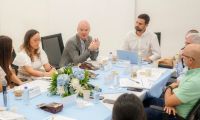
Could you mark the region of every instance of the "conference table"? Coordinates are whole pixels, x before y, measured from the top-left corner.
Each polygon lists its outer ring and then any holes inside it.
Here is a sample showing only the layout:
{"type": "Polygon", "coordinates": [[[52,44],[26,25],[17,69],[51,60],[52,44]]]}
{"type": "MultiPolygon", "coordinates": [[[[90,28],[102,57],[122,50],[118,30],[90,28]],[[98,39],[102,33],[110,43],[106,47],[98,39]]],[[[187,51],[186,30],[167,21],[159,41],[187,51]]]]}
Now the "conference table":
{"type": "MultiPolygon", "coordinates": [[[[22,115],[28,120],[51,120],[51,117],[57,115],[66,117],[61,120],[109,120],[112,113],[112,109],[113,105],[100,101],[97,103],[92,100],[86,102],[84,107],[79,105],[79,102],[77,102],[76,97],[72,98],[69,97],[63,98],[60,96],[51,96],[47,90],[50,84],[49,80],[44,79],[39,77],[38,79],[20,86],[22,87],[27,86],[30,88],[37,86],[40,87],[41,94],[31,99],[28,105],[24,104],[24,100],[17,100],[14,98],[13,89],[9,90],[8,94],[9,104],[10,110],[22,115]],[[64,107],[63,110],[55,115],[51,113],[44,111],[37,107],[38,104],[45,103],[49,103],[54,102],[63,103],[64,107]]],[[[102,69],[94,71],[93,72],[98,75],[97,78],[90,80],[90,83],[97,86],[102,89],[101,95],[104,96],[104,99],[109,99],[116,100],[118,96],[124,93],[131,93],[136,94],[142,101],[146,96],[150,96],[159,97],[161,94],[163,88],[171,76],[174,71],[170,69],[152,67],[152,65],[145,65],[139,69],[145,68],[143,70],[151,69],[152,74],[160,73],[153,80],[149,80],[145,86],[146,81],[139,81],[131,80],[130,75],[130,68],[127,72],[127,66],[117,64],[113,64],[111,69],[109,70],[102,69]],[[107,76],[113,73],[113,71],[118,73],[119,77],[119,83],[117,87],[112,86],[112,84],[107,84],[107,76]],[[144,90],[140,92],[126,90],[128,86],[135,87],[140,87],[144,90]]],[[[2,92],[0,95],[0,106],[3,106],[2,92]]],[[[131,69],[135,67],[135,65],[131,65],[131,69]]]]}

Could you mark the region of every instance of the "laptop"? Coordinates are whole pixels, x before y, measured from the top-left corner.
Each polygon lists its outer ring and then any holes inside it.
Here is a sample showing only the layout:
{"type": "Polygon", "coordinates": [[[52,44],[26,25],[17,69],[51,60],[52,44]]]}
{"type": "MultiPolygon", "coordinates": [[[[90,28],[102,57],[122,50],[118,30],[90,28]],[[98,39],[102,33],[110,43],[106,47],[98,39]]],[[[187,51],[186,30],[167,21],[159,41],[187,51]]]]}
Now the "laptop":
{"type": "Polygon", "coordinates": [[[125,60],[127,60],[131,62],[131,64],[137,64],[138,62],[138,56],[136,52],[132,52],[124,50],[117,50],[117,55],[118,59],[125,60]]]}

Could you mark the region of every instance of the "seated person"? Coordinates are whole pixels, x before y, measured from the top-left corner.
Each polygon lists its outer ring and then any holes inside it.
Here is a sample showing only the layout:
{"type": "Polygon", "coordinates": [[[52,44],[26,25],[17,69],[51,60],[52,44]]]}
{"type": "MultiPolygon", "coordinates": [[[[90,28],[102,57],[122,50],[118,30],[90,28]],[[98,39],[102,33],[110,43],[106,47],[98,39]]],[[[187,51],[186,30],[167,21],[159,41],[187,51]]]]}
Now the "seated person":
{"type": "Polygon", "coordinates": [[[136,96],[134,94],[130,94],[127,93],[123,94],[115,101],[112,114],[112,120],[146,120],[146,116],[144,110],[141,100],[136,96]]]}
{"type": "MultiPolygon", "coordinates": [[[[168,86],[165,91],[164,100],[160,98],[153,98],[149,99],[148,104],[144,105],[145,107],[145,111],[147,115],[147,119],[150,120],[159,120],[163,118],[162,113],[158,111],[152,110],[154,109],[147,107],[150,105],[156,105],[164,107],[164,109],[168,114],[172,114],[185,119],[198,100],[200,99],[200,80],[199,82],[200,74],[200,45],[198,44],[188,44],[183,50],[182,57],[184,61],[184,63],[188,66],[189,70],[186,72],[184,76],[180,82],[175,82],[168,86]]],[[[176,118],[170,118],[173,120],[179,120],[176,118]]]]}
{"type": "Polygon", "coordinates": [[[99,40],[97,39],[92,40],[92,38],[93,37],[89,36],[90,29],[90,25],[87,21],[83,20],[79,22],[77,29],[77,34],[68,40],[68,41],[65,46],[61,59],[60,63],[60,67],[62,67],[68,65],[70,63],[76,64],[81,63],[85,61],[89,58],[92,60],[96,60],[97,57],[99,52],[98,51],[100,44],[99,40]]]}
{"type": "Polygon", "coordinates": [[[140,14],[137,19],[136,23],[135,24],[135,31],[132,31],[128,33],[126,37],[124,42],[123,47],[124,50],[137,52],[142,58],[144,60],[148,62],[152,62],[160,58],[161,56],[161,52],[159,44],[158,39],[155,33],[151,32],[148,30],[147,29],[150,19],[150,17],[146,14],[140,14]]]}
{"type": "Polygon", "coordinates": [[[187,32],[185,36],[185,39],[188,39],[186,38],[189,34],[194,33],[199,33],[199,31],[195,29],[191,29],[188,31],[187,32]]]}
{"type": "MultiPolygon", "coordinates": [[[[0,71],[0,73],[4,72],[6,74],[6,78],[8,86],[9,89],[10,87],[11,82],[13,82],[18,85],[24,84],[23,83],[15,74],[12,70],[11,66],[10,62],[11,64],[12,48],[13,50],[12,45],[12,39],[6,36],[0,36],[0,64],[1,70],[2,70],[4,71],[0,71]]],[[[2,90],[2,84],[0,80],[0,93],[2,90]]],[[[1,75],[0,77],[2,77],[1,75]]],[[[4,79],[3,77],[2,79],[4,79]]]]}
{"type": "Polygon", "coordinates": [[[27,80],[32,76],[35,77],[49,77],[54,72],[54,68],[48,63],[48,59],[46,54],[39,46],[41,39],[38,31],[31,29],[32,30],[27,31],[24,38],[24,42],[21,47],[19,52],[13,62],[15,65],[19,66],[18,74],[19,78],[27,80]],[[44,70],[42,71],[39,69],[43,66],[45,70],[44,72],[44,70]]]}

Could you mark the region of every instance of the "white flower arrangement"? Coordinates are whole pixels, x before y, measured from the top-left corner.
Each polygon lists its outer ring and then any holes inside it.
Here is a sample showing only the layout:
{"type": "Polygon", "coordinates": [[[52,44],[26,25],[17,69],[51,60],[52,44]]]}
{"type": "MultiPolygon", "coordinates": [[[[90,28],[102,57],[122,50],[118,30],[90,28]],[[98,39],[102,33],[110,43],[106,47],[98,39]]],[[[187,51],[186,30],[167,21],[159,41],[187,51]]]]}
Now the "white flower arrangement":
{"type": "Polygon", "coordinates": [[[89,72],[86,70],[81,69],[77,67],[68,66],[63,68],[62,68],[58,70],[53,74],[51,84],[49,90],[49,92],[53,95],[60,95],[64,97],[74,94],[79,94],[77,95],[82,96],[84,90],[88,90],[92,91],[94,88],[95,87],[88,83],[89,81],[89,72]]]}

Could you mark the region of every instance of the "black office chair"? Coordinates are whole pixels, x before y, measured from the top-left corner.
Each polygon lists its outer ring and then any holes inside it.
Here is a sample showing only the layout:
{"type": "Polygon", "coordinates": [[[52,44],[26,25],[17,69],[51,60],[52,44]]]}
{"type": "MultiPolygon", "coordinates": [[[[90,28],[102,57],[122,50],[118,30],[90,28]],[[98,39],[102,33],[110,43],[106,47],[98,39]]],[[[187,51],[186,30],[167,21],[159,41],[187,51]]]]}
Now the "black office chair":
{"type": "Polygon", "coordinates": [[[50,35],[42,37],[41,36],[42,47],[44,51],[45,51],[48,57],[49,61],[50,64],[57,69],[59,68],[59,64],[62,54],[64,47],[64,46],[61,33],[58,34],[50,35]]]}
{"type": "Polygon", "coordinates": [[[155,35],[156,33],[158,40],[160,46],[161,44],[161,32],[155,32],[155,35]]]}
{"type": "MultiPolygon", "coordinates": [[[[178,120],[200,120],[200,99],[199,99],[194,106],[187,116],[186,119],[182,118],[178,116],[177,115],[178,120]]],[[[163,112],[164,115],[164,116],[163,120],[170,120],[169,117],[170,116],[166,113],[164,112],[166,111],[163,111],[163,107],[160,107],[156,106],[156,107],[153,105],[152,105],[149,107],[155,110],[157,110],[163,112]]]]}
{"type": "Polygon", "coordinates": [[[199,99],[193,108],[188,115],[186,119],[187,120],[200,120],[200,99],[199,99]]]}

